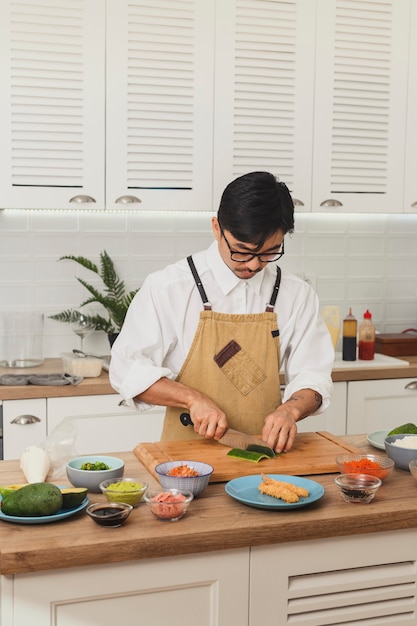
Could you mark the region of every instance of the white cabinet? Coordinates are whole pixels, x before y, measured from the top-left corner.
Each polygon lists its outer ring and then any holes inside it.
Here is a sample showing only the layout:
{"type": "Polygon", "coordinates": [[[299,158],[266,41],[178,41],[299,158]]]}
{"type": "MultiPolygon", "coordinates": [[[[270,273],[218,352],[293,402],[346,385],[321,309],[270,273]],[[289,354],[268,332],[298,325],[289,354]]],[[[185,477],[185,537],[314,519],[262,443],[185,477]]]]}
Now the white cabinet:
{"type": "Polygon", "coordinates": [[[113,452],[131,450],[140,442],[159,441],[162,430],[165,408],[155,407],[141,413],[120,404],[121,396],[114,394],[106,395],[84,396],[3,401],[4,459],[15,459],[20,457],[24,449],[29,445],[40,445],[44,440],[61,423],[60,437],[65,438],[67,447],[74,454],[113,452]],[[65,426],[61,425],[66,418],[65,426]]]}
{"type": "MultiPolygon", "coordinates": [[[[318,0],[316,51],[315,102],[312,211],[351,212],[396,212],[410,209],[410,203],[404,204],[403,187],[405,162],[404,157],[407,132],[407,85],[410,80],[410,89],[416,89],[417,74],[409,71],[410,33],[415,40],[414,31],[410,27],[410,0],[374,1],[356,4],[346,0],[318,0]],[[335,208],[334,201],[342,203],[335,208]]],[[[416,146],[414,141],[414,159],[410,153],[409,165],[415,179],[416,146]]],[[[416,124],[413,114],[409,109],[409,123],[416,124]]]]}
{"type": "Polygon", "coordinates": [[[59,425],[62,432],[64,418],[68,427],[68,432],[73,433],[75,437],[74,448],[78,454],[112,452],[132,450],[140,442],[160,441],[165,411],[165,407],[155,407],[146,411],[140,412],[128,407],[119,405],[121,397],[117,395],[104,395],[87,397],[55,398],[48,399],[48,435],[59,425]]]}
{"type": "Polygon", "coordinates": [[[412,199],[403,197],[404,169],[407,165],[409,186],[414,187],[417,137],[417,123],[413,114],[417,104],[417,45],[410,38],[410,5],[414,6],[413,23],[417,25],[416,0],[394,0],[353,3],[348,0],[304,0],[261,2],[256,0],[236,1],[217,4],[216,39],[214,146],[214,207],[223,188],[234,177],[252,170],[266,169],[279,176],[289,187],[298,209],[304,211],[350,212],[387,212],[416,211],[417,192],[412,188],[412,199]],[[405,159],[405,147],[408,136],[407,164],[405,159]]]}
{"type": "Polygon", "coordinates": [[[344,382],[336,382],[333,386],[333,392],[330,406],[322,413],[316,416],[310,416],[305,419],[298,422],[297,426],[298,432],[308,432],[327,431],[336,435],[342,435],[346,434],[346,421],[347,391],[348,383],[344,382]]]}
{"type": "Polygon", "coordinates": [[[235,177],[252,170],[269,170],[286,182],[299,208],[304,211],[415,211],[414,164],[416,160],[417,53],[411,25],[417,26],[416,0],[372,0],[360,4],[344,0],[183,0],[179,3],[163,0],[144,4],[138,0],[62,0],[59,9],[32,0],[29,9],[16,0],[3,0],[0,4],[0,132],[0,207],[27,208],[137,208],[141,210],[216,210],[223,188],[235,177]],[[404,202],[404,167],[407,173],[404,202]],[[94,202],[79,204],[71,199],[94,202]]]}
{"type": "Polygon", "coordinates": [[[417,211],[417,183],[415,163],[417,163],[417,116],[414,114],[417,109],[417,38],[415,34],[417,31],[417,0],[413,0],[411,9],[410,28],[412,35],[410,45],[409,89],[408,96],[407,119],[406,164],[405,175],[405,196],[404,207],[406,211],[417,211]]]}
{"type": "Polygon", "coordinates": [[[4,459],[16,459],[20,457],[24,449],[30,445],[40,445],[45,438],[47,433],[46,414],[46,399],[25,399],[23,400],[7,400],[3,401],[3,451],[4,459]]]}
{"type": "Polygon", "coordinates": [[[107,0],[106,63],[107,78],[106,83],[106,202],[108,208],[118,208],[116,200],[120,195],[135,196],[140,200],[140,210],[212,210],[212,175],[213,63],[215,4],[212,0],[184,0],[180,3],[164,0],[148,3],[137,0],[107,0]]]}
{"type": "Polygon", "coordinates": [[[135,624],[146,624],[154,626],[195,626],[196,622],[201,626],[231,626],[237,624],[247,624],[249,571],[249,548],[237,550],[179,557],[173,557],[81,568],[74,568],[20,575],[1,583],[3,594],[1,601],[7,626],[72,626],[76,624],[82,626],[114,626],[122,619],[135,624]],[[7,602],[6,595],[7,590],[12,601],[7,602]]]}
{"type": "Polygon", "coordinates": [[[157,626],[195,626],[196,620],[200,626],[256,626],[271,622],[280,626],[298,623],[311,625],[361,623],[382,624],[392,626],[415,624],[417,606],[415,561],[417,557],[415,528],[396,531],[263,546],[185,556],[38,572],[1,577],[1,598],[2,622],[8,626],[88,626],[112,626],[125,616],[135,623],[157,626]]]}
{"type": "Polygon", "coordinates": [[[370,433],[381,430],[389,430],[395,427],[408,422],[416,423],[417,393],[417,380],[410,378],[397,379],[348,382],[347,422],[347,434],[370,433]]]}
{"type": "Polygon", "coordinates": [[[351,537],[341,537],[251,548],[250,599],[250,626],[257,626],[271,621],[271,616],[280,616],[274,623],[284,626],[295,624],[316,626],[335,624],[369,624],[391,626],[402,624],[409,626],[415,623],[415,613],[417,606],[415,567],[410,567],[417,555],[414,530],[406,530],[401,532],[375,533],[351,537]]]}
{"type": "Polygon", "coordinates": [[[264,170],[271,171],[287,184],[294,198],[305,204],[304,210],[311,210],[313,108],[314,84],[314,42],[316,11],[316,3],[309,0],[270,1],[248,0],[217,0],[216,9],[214,156],[214,207],[218,206],[220,195],[226,185],[235,177],[251,171],[264,170]]]}
{"type": "Polygon", "coordinates": [[[104,112],[105,78],[104,74],[105,30],[105,17],[102,0],[87,0],[75,3],[71,0],[62,0],[58,6],[32,1],[27,5],[14,0],[1,0],[0,5],[0,130],[0,208],[76,208],[80,205],[69,202],[73,197],[82,195],[94,198],[96,208],[104,207],[104,112]]]}
{"type": "Polygon", "coordinates": [[[214,3],[203,0],[183,0],[180,4],[165,0],[145,5],[137,0],[84,0],[77,2],[62,0],[59,7],[30,1],[30,9],[16,0],[5,0],[0,3],[0,135],[0,208],[129,208],[136,199],[143,210],[180,209],[211,209],[211,173],[212,151],[214,3]]]}

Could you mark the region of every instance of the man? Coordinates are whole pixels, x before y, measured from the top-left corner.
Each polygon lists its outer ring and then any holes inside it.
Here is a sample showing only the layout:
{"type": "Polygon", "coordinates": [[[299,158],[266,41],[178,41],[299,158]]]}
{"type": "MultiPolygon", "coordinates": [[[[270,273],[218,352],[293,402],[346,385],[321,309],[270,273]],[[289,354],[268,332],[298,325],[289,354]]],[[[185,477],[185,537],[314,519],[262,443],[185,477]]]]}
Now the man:
{"type": "Polygon", "coordinates": [[[277,263],[284,253],[284,237],[294,229],[294,206],[287,187],[268,172],[253,172],[240,177],[229,184],[223,193],[217,216],[211,219],[215,240],[209,248],[149,276],[131,304],[121,332],[113,347],[110,371],[111,384],[121,395],[142,410],[156,404],[167,407],[162,440],[203,437],[219,439],[229,427],[252,434],[261,434],[264,441],[278,452],[290,450],[295,440],[298,421],[325,409],[329,405],[332,386],[331,375],[334,353],[330,336],[320,314],[317,296],[307,283],[292,275],[282,274],[277,263]],[[279,377],[280,366],[284,369],[287,384],[282,404],[279,377]],[[195,428],[183,426],[178,418],[183,411],[189,413],[195,428]]]}

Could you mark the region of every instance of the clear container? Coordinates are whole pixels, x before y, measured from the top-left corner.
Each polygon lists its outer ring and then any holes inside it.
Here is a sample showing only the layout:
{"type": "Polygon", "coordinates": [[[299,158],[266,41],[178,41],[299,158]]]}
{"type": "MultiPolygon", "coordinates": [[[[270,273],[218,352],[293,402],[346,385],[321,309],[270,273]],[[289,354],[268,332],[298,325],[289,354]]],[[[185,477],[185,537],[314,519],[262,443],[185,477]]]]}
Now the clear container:
{"type": "Polygon", "coordinates": [[[44,364],[43,349],[44,313],[5,311],[0,313],[0,366],[14,368],[25,368],[38,366],[44,364]]]}

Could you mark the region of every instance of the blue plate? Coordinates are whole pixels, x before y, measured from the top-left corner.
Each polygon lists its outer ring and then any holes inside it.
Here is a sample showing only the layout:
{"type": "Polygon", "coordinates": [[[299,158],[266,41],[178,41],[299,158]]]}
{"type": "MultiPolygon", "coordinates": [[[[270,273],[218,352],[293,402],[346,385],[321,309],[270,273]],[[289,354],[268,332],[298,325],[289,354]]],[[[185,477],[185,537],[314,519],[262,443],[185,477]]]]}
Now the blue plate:
{"type": "Polygon", "coordinates": [[[29,525],[55,522],[72,516],[85,509],[89,503],[89,499],[87,496],[79,507],[71,509],[62,509],[53,515],[36,517],[26,517],[6,515],[0,510],[0,519],[7,522],[25,524],[29,525]]]}
{"type": "Polygon", "coordinates": [[[275,510],[284,510],[306,506],[316,501],[322,497],[324,493],[324,487],[315,481],[295,476],[271,474],[267,474],[268,477],[281,481],[290,482],[295,485],[305,488],[309,491],[309,496],[302,498],[296,503],[287,503],[279,499],[260,493],[258,487],[262,479],[262,475],[255,475],[237,478],[230,481],[225,485],[226,493],[235,499],[244,504],[257,508],[275,510]]]}

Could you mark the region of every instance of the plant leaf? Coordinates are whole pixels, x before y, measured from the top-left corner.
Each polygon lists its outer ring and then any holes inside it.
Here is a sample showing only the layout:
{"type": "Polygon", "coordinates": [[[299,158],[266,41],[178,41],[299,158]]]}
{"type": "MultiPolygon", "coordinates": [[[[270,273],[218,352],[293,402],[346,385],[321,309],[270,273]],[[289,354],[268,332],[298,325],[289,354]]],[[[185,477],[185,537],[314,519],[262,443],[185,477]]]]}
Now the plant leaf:
{"type": "MultiPolygon", "coordinates": [[[[71,260],[98,275],[102,281],[104,286],[103,293],[95,286],[86,281],[84,278],[76,277],[79,283],[89,292],[90,296],[80,304],[80,308],[92,303],[97,303],[104,307],[109,316],[108,319],[97,313],[88,317],[92,320],[96,330],[101,330],[109,334],[119,332],[123,324],[129,306],[139,289],[132,290],[127,293],[124,281],[118,276],[112,260],[105,250],[100,253],[100,262],[99,267],[94,263],[85,257],[69,255],[62,256],[59,260],[71,260]]],[[[71,320],[72,309],[59,313],[48,317],[57,321],[69,323],[71,320]]]]}

